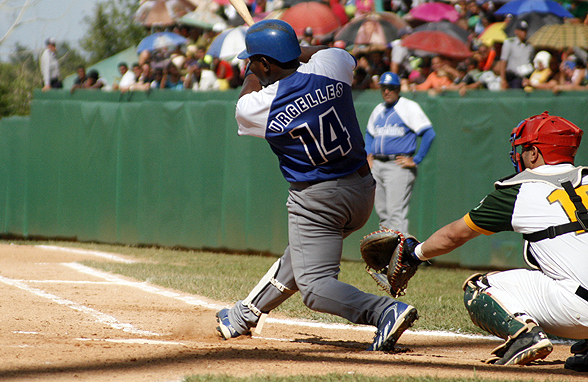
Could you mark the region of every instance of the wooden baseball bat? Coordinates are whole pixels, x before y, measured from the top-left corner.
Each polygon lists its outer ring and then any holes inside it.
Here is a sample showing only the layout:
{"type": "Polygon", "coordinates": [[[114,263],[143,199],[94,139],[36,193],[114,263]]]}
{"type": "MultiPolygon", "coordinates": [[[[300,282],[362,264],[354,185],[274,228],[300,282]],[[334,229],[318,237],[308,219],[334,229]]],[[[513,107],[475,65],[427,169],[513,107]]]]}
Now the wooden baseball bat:
{"type": "Polygon", "coordinates": [[[243,18],[247,25],[251,26],[255,23],[254,22],[247,6],[244,0],[229,0],[232,5],[236,10],[239,15],[243,18]]]}

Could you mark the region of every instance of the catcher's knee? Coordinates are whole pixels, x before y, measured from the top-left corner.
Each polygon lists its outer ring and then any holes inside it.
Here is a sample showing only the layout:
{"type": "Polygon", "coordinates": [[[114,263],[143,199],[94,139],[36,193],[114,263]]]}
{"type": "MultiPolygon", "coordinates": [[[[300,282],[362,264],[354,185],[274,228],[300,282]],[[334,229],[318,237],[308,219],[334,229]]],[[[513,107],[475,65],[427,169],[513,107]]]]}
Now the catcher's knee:
{"type": "Polygon", "coordinates": [[[490,287],[486,274],[477,273],[469,277],[465,282],[463,287],[464,293],[464,303],[467,310],[473,323],[485,330],[495,335],[504,339],[515,336],[528,325],[510,312],[493,296],[485,291],[490,287]]]}

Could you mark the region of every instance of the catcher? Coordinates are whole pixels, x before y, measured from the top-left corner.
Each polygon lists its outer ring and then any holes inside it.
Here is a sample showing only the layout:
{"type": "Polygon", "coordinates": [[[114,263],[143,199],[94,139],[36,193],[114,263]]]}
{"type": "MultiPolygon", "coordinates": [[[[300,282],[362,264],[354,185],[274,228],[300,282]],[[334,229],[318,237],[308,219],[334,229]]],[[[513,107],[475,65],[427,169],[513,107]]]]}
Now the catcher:
{"type": "Polygon", "coordinates": [[[532,269],[520,269],[473,275],[464,283],[464,303],[473,323],[506,341],[496,348],[487,362],[499,365],[524,365],[549,355],[553,347],[546,333],[562,337],[581,340],[570,349],[575,355],[566,359],[565,368],[578,371],[588,371],[588,337],[588,212],[588,167],[574,167],[574,160],[583,132],[569,120],[544,113],[526,119],[513,129],[510,140],[512,145],[511,158],[517,173],[495,183],[495,191],[486,196],[479,204],[462,218],[440,229],[409,252],[411,256],[423,261],[449,252],[481,234],[489,235],[502,231],[515,231],[523,234],[525,260],[532,269]]]}

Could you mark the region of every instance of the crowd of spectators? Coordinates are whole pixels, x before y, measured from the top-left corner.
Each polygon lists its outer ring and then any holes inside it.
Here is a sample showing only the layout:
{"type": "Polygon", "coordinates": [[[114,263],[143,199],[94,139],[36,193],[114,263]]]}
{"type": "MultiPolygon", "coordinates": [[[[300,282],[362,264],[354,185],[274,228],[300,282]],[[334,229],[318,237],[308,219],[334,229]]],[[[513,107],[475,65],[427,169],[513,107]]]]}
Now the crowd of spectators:
{"type": "MultiPolygon", "coordinates": [[[[565,91],[570,90],[588,90],[587,52],[579,48],[560,50],[539,50],[528,43],[528,23],[524,20],[516,21],[514,36],[502,41],[483,42],[479,37],[488,25],[498,21],[509,21],[510,16],[499,16],[494,13],[503,3],[484,0],[459,0],[451,3],[460,14],[460,19],[454,23],[468,32],[468,46],[473,54],[462,60],[409,50],[402,45],[402,40],[411,34],[419,22],[412,19],[410,26],[398,30],[398,38],[384,45],[370,46],[348,46],[342,41],[335,41],[333,36],[322,40],[313,36],[312,28],[308,27],[300,38],[301,45],[328,45],[348,49],[356,58],[358,63],[352,88],[359,90],[378,88],[379,75],[390,70],[398,74],[402,81],[402,91],[426,91],[430,93],[449,91],[459,91],[462,95],[473,89],[487,89],[493,91],[512,89],[565,91]]],[[[202,29],[178,25],[173,31],[187,38],[187,43],[173,48],[141,52],[137,62],[131,64],[130,71],[127,63],[119,63],[120,77],[110,86],[101,81],[97,73],[81,74],[71,91],[80,88],[99,88],[117,90],[123,92],[157,88],[164,89],[201,91],[237,88],[242,85],[245,63],[237,59],[227,61],[206,54],[209,44],[223,29],[202,29]]],[[[353,3],[355,16],[381,9],[394,12],[401,16],[409,13],[410,9],[425,1],[419,0],[344,0],[343,4],[353,3]]],[[[577,0],[566,0],[568,9],[574,13],[575,18],[566,22],[588,23],[588,3],[577,0]]],[[[263,0],[256,0],[257,9],[268,3],[263,0]]]]}
{"type": "MultiPolygon", "coordinates": [[[[389,43],[384,49],[379,46],[380,54],[375,54],[370,47],[352,50],[358,59],[359,64],[354,85],[356,89],[378,88],[377,80],[382,73],[388,70],[398,74],[402,78],[402,91],[427,91],[432,94],[447,91],[459,91],[462,95],[472,89],[487,89],[493,91],[512,89],[524,89],[531,92],[535,89],[550,90],[557,93],[566,90],[588,90],[588,73],[586,69],[588,53],[579,47],[559,50],[553,49],[545,50],[537,49],[529,43],[529,25],[524,17],[510,21],[512,16],[500,16],[493,14],[503,3],[494,3],[490,1],[460,0],[452,3],[462,16],[455,24],[468,32],[468,46],[472,52],[472,56],[461,60],[420,52],[411,51],[402,45],[402,40],[414,31],[410,26],[399,30],[398,39],[389,43]],[[494,41],[484,43],[479,37],[486,27],[498,21],[513,22],[515,35],[503,41],[494,41]]],[[[588,3],[575,1],[566,6],[574,15],[574,19],[566,19],[565,22],[588,24],[588,3]]],[[[392,9],[400,14],[409,12],[410,8],[405,2],[397,2],[392,0],[392,9]]]]}

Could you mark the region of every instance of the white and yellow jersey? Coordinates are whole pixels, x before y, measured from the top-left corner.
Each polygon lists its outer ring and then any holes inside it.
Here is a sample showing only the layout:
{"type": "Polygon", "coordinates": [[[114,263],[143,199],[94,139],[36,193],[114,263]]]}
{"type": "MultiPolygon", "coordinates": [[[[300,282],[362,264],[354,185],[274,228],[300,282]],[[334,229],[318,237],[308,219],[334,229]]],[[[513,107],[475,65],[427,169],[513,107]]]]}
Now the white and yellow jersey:
{"type": "MultiPolygon", "coordinates": [[[[570,164],[543,165],[533,170],[528,169],[515,176],[496,183],[496,190],[484,198],[479,205],[470,211],[464,218],[469,227],[478,232],[488,235],[502,231],[512,231],[524,234],[531,234],[550,227],[577,221],[575,213],[576,208],[560,183],[570,178],[577,194],[581,197],[584,205],[588,207],[588,172],[588,168],[576,167],[570,164]]],[[[588,231],[581,230],[529,243],[528,252],[534,259],[539,268],[548,276],[556,280],[573,280],[588,289],[588,231]]]]}

